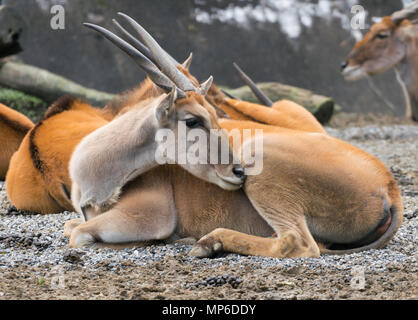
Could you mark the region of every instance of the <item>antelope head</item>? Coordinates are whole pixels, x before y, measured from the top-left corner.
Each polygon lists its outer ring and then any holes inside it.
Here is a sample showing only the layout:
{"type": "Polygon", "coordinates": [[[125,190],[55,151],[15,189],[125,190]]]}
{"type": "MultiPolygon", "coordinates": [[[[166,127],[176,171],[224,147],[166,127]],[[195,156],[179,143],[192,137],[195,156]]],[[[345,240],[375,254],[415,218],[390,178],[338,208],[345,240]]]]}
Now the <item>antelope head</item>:
{"type": "Polygon", "coordinates": [[[402,27],[411,26],[411,22],[407,20],[415,17],[418,12],[418,1],[415,1],[408,7],[382,19],[382,21],[373,25],[370,30],[354,47],[345,60],[341,65],[342,73],[346,80],[351,81],[355,81],[363,78],[369,75],[379,74],[397,65],[408,56],[410,38],[412,38],[408,29],[402,27]]]}
{"type": "Polygon", "coordinates": [[[244,171],[241,165],[236,163],[232,150],[229,146],[227,133],[221,129],[218,123],[215,109],[206,101],[205,97],[212,83],[212,77],[197,87],[176,67],[175,62],[137,22],[123,14],[119,14],[124,17],[139,34],[145,45],[139,46],[139,40],[127,42],[102,27],[90,24],[85,24],[100,33],[133,58],[136,63],[145,71],[148,76],[161,90],[160,96],[142,101],[121,114],[106,125],[86,136],[75,149],[70,162],[70,175],[73,182],[72,198],[74,207],[80,211],[89,206],[97,208],[106,207],[117,201],[123,186],[130,181],[159,164],[156,155],[163,145],[167,144],[168,139],[158,139],[160,132],[172,132],[174,137],[171,143],[177,151],[174,157],[168,157],[168,163],[178,164],[195,176],[228,190],[234,190],[241,187],[245,179],[244,171]],[[226,142],[229,161],[221,163],[210,160],[212,141],[226,142]],[[199,162],[179,161],[179,157],[188,153],[190,148],[207,151],[202,153],[207,158],[203,160],[199,153],[199,162]],[[191,131],[200,129],[198,140],[189,141],[186,137],[191,131]],[[179,136],[182,129],[185,136],[179,136]]]}

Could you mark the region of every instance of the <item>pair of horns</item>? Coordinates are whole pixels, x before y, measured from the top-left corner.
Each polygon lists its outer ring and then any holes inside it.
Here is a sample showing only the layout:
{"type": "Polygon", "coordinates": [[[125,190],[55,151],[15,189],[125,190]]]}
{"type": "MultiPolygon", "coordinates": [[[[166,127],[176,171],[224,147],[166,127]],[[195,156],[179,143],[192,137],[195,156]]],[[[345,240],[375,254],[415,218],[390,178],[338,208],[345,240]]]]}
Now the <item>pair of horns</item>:
{"type": "Polygon", "coordinates": [[[391,19],[395,24],[399,24],[401,22],[405,19],[411,19],[411,20],[418,16],[418,0],[416,0],[403,9],[396,12],[391,15],[391,19]]]}
{"type": "MultiPolygon", "coordinates": [[[[147,31],[133,19],[124,13],[118,13],[118,15],[124,18],[138,34],[143,42],[133,36],[114,19],[112,21],[125,37],[127,38],[128,42],[106,29],[97,25],[89,23],[84,23],[84,25],[98,32],[130,56],[145,72],[150,79],[158,86],[168,93],[176,87],[178,98],[185,98],[187,91],[193,91],[205,95],[209,89],[213,80],[212,76],[197,88],[183,73],[178,70],[177,66],[179,63],[165,51],[147,31]]],[[[187,69],[191,63],[192,55],[181,65],[187,69]]]]}

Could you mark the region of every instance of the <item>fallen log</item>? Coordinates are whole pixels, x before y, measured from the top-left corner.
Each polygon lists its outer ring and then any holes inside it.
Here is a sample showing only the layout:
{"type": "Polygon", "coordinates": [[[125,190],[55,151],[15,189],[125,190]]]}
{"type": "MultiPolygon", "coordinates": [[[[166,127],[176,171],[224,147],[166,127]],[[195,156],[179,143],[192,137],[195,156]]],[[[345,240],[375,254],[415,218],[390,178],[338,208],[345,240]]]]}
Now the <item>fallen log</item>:
{"type": "MultiPolygon", "coordinates": [[[[74,95],[96,106],[103,106],[116,95],[84,87],[66,78],[37,67],[11,61],[2,60],[0,63],[0,85],[15,89],[40,98],[49,104],[65,94],[74,95]]],[[[309,90],[282,84],[275,82],[258,83],[259,88],[273,101],[284,99],[289,99],[303,106],[309,111],[323,124],[328,122],[331,118],[335,108],[335,104],[332,98],[316,94],[309,90]]],[[[253,102],[258,102],[258,100],[247,86],[243,86],[235,89],[231,89],[226,87],[221,87],[229,93],[242,100],[253,102]]]]}
{"type": "Polygon", "coordinates": [[[38,97],[49,103],[51,103],[63,95],[68,94],[76,96],[96,106],[103,106],[114,97],[114,95],[85,87],[61,76],[52,73],[46,70],[33,66],[15,62],[2,60],[0,63],[0,85],[21,91],[38,97]]]}
{"type": "MultiPolygon", "coordinates": [[[[287,99],[295,102],[305,107],[309,111],[323,124],[329,122],[336,108],[334,100],[330,97],[320,95],[316,94],[309,90],[275,82],[257,83],[257,85],[263,92],[266,95],[273,101],[284,99],[287,99]]],[[[220,87],[232,95],[242,100],[258,103],[260,102],[251,91],[248,86],[243,86],[238,88],[232,89],[225,87],[220,87]]]]}

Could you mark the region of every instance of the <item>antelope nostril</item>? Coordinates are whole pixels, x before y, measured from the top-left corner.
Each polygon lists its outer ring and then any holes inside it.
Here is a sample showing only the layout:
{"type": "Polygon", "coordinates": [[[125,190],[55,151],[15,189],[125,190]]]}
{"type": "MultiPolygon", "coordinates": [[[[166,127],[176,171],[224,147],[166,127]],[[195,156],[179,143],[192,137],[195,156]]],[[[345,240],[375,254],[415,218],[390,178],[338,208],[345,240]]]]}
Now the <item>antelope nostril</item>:
{"type": "Polygon", "coordinates": [[[245,173],[243,167],[239,165],[238,166],[234,166],[232,170],[235,176],[241,179],[243,179],[245,177],[245,173]]]}
{"type": "Polygon", "coordinates": [[[347,61],[343,61],[341,64],[341,71],[342,71],[348,66],[348,62],[347,61]]]}

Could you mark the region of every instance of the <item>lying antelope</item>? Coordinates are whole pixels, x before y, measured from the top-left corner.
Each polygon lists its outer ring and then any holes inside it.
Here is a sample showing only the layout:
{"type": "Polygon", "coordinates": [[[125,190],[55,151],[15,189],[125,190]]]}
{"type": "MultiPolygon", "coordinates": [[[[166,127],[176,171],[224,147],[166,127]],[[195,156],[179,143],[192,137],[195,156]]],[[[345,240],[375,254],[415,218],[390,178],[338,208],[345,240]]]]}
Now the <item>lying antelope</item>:
{"type": "MultiPolygon", "coordinates": [[[[3,154],[8,164],[10,160],[10,167],[6,181],[6,187],[9,199],[14,206],[18,209],[42,213],[57,213],[66,210],[74,210],[70,197],[71,181],[68,170],[70,157],[75,147],[85,136],[106,124],[120,114],[124,113],[135,105],[143,101],[156,98],[164,92],[147,78],[139,88],[126,92],[112,101],[103,109],[95,108],[74,97],[66,96],[59,99],[49,107],[44,117],[26,136],[11,160],[11,154],[3,154]]],[[[275,103],[271,108],[232,99],[228,99],[212,84],[206,97],[216,109],[216,114],[222,117],[226,115],[235,120],[247,120],[245,127],[254,127],[255,121],[261,123],[301,130],[320,132],[325,132],[317,120],[302,107],[290,101],[283,100],[275,103]]],[[[117,27],[134,43],[141,48],[147,57],[154,59],[148,49],[135,39],[114,20],[117,27]]],[[[176,66],[197,86],[197,81],[188,71],[192,55],[182,65],[176,66]]],[[[220,125],[233,129],[235,123],[230,121],[220,125]]],[[[170,60],[175,60],[167,54],[170,60]]]]}
{"type": "Polygon", "coordinates": [[[13,154],[18,149],[20,144],[22,140],[26,134],[34,125],[31,120],[22,114],[0,103],[0,175],[0,180],[4,180],[7,171],[9,166],[10,159],[13,154]]]}
{"type": "Polygon", "coordinates": [[[410,6],[389,16],[383,18],[381,22],[374,24],[361,41],[357,42],[350,53],[342,64],[342,73],[346,80],[355,81],[363,78],[369,75],[379,74],[393,67],[402,86],[406,100],[406,117],[418,121],[418,25],[413,21],[408,20],[418,16],[418,1],[414,1],[410,6]]]}
{"type": "MultiPolygon", "coordinates": [[[[201,238],[192,249],[191,254],[200,257],[210,256],[221,250],[244,254],[280,257],[317,257],[322,252],[346,253],[382,247],[392,238],[402,221],[403,207],[398,188],[390,173],[380,161],[361,150],[321,132],[302,131],[244,120],[217,119],[215,108],[205,100],[210,80],[199,87],[181,74],[166,53],[142,27],[126,15],[121,14],[139,34],[152,55],[153,61],[140,52],[142,48],[129,44],[104,28],[88,24],[130,55],[160,89],[159,94],[127,107],[111,121],[85,137],[77,146],[70,160],[70,172],[73,185],[71,195],[74,206],[83,218],[68,222],[65,228],[72,247],[87,246],[101,242],[112,244],[128,243],[174,237],[190,237],[201,238]],[[211,129],[226,128],[264,128],[264,135],[254,135],[235,148],[244,150],[259,139],[263,144],[264,167],[262,174],[244,177],[248,168],[229,164],[197,164],[159,165],[154,158],[159,144],[153,137],[160,128],[175,129],[184,122],[188,130],[199,128],[207,133],[207,140],[211,137],[211,129]],[[274,232],[277,238],[268,238],[274,232]]],[[[186,153],[191,145],[186,143],[186,153]]]]}

